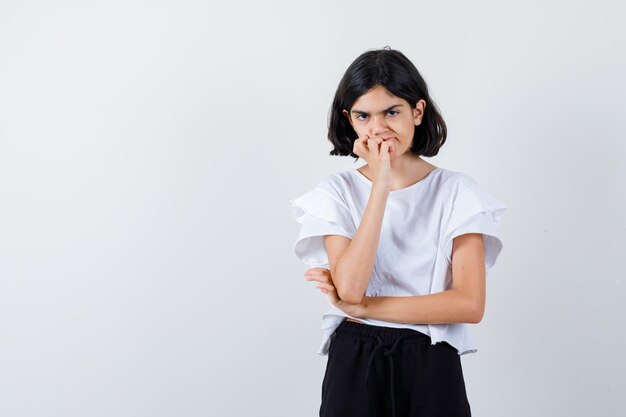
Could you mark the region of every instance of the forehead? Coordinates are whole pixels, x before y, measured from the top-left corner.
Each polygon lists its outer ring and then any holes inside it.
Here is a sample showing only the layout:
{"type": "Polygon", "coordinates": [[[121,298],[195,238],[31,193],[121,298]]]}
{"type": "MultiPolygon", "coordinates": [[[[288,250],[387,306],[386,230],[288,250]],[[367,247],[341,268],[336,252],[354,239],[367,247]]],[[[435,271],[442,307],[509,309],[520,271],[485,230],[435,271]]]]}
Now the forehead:
{"type": "Polygon", "coordinates": [[[360,96],[353,104],[353,109],[365,111],[376,111],[398,104],[409,106],[409,103],[405,100],[393,94],[383,86],[379,85],[360,96]]]}

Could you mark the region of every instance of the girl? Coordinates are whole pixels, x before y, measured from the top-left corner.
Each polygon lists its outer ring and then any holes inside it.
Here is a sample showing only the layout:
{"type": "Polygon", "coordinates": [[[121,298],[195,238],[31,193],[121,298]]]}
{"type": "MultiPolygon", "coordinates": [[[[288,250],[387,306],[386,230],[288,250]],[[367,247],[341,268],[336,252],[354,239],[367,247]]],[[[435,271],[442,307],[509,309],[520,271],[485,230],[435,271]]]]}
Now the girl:
{"type": "Polygon", "coordinates": [[[322,387],[319,415],[323,417],[346,416],[471,416],[459,356],[477,351],[470,325],[481,321],[485,307],[486,270],[493,266],[503,246],[496,229],[506,207],[468,175],[433,165],[420,157],[434,157],[447,138],[446,125],[429,94],[425,81],[412,63],[399,51],[384,48],[365,52],[350,65],[340,82],[331,108],[328,137],[334,147],[330,154],[364,159],[367,163],[360,168],[332,174],[320,181],[314,189],[290,201],[293,216],[302,225],[294,249],[297,256],[310,267],[304,276],[327,295],[332,308],[322,316],[323,337],[318,354],[329,355],[322,387]]]}

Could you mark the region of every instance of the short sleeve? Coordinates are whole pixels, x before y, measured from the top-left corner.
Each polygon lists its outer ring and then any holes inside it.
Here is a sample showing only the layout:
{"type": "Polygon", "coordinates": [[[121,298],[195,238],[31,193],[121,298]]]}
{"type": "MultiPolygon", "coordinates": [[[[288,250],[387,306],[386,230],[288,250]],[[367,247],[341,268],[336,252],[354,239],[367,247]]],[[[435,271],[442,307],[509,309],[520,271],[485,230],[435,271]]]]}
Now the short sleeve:
{"type": "Polygon", "coordinates": [[[291,206],[291,212],[294,219],[301,224],[300,232],[294,247],[294,252],[299,259],[309,266],[330,269],[330,266],[324,242],[323,235],[341,235],[352,239],[356,231],[349,208],[345,203],[328,191],[318,186],[305,194],[289,201],[291,206]]]}
{"type": "Polygon", "coordinates": [[[458,236],[469,233],[479,233],[483,235],[485,262],[485,269],[489,269],[494,265],[503,245],[497,228],[507,207],[495,198],[479,184],[475,183],[460,193],[455,199],[445,231],[443,248],[448,265],[451,265],[453,239],[458,236]]]}

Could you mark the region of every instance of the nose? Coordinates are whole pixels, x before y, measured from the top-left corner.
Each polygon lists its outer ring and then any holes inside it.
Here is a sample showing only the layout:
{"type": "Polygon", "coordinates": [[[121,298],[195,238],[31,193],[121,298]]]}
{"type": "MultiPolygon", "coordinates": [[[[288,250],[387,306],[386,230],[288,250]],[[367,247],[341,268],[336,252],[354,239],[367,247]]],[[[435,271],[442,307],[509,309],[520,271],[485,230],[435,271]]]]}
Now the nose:
{"type": "Polygon", "coordinates": [[[377,136],[387,131],[388,129],[386,122],[383,115],[379,115],[372,118],[370,124],[370,135],[373,136],[377,136]]]}

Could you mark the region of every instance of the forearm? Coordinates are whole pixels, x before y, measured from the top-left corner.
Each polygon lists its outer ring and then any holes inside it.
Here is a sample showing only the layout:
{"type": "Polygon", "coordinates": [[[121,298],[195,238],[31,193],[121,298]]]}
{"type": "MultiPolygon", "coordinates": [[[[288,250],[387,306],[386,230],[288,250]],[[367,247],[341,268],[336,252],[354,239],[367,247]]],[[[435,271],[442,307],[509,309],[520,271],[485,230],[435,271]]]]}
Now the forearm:
{"type": "Polygon", "coordinates": [[[398,297],[365,297],[362,302],[358,317],[400,323],[429,324],[458,323],[478,323],[482,318],[482,312],[478,307],[478,302],[457,289],[451,289],[447,291],[425,295],[398,297]]]}
{"type": "Polygon", "coordinates": [[[371,277],[380,239],[381,228],[389,192],[387,190],[373,187],[370,196],[359,226],[354,237],[346,249],[338,259],[332,275],[339,297],[348,302],[358,304],[364,295],[371,277]]]}

